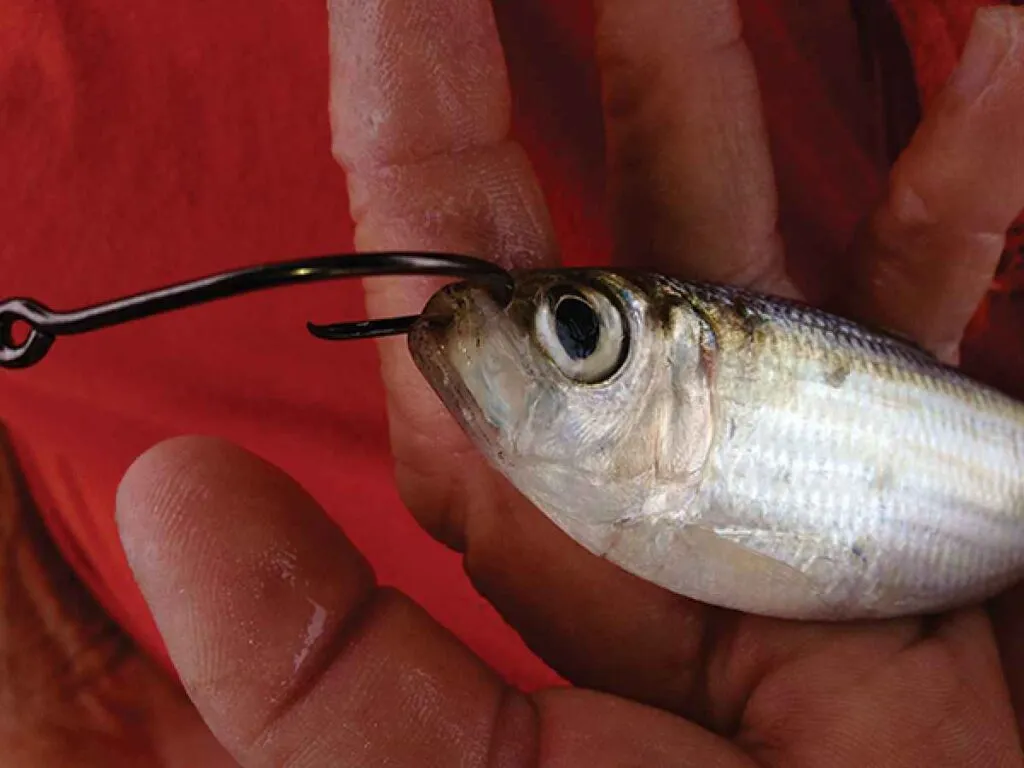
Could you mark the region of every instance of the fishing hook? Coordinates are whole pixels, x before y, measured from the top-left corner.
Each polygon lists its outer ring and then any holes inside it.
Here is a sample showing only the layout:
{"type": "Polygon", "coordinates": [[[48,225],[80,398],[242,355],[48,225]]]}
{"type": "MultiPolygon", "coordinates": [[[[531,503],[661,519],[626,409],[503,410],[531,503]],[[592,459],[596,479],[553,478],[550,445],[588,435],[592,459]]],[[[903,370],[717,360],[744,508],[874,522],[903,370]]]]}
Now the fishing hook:
{"type": "MultiPolygon", "coordinates": [[[[241,268],[66,312],[57,312],[32,299],[12,298],[0,303],[0,368],[27,368],[43,359],[58,336],[81,334],[168,312],[246,293],[293,284],[352,278],[392,275],[409,275],[498,278],[495,291],[509,291],[511,277],[506,270],[482,259],[454,254],[403,251],[353,254],[338,254],[241,268]],[[27,335],[20,343],[15,340],[15,330],[20,322],[29,326],[27,335]]],[[[307,324],[308,331],[318,338],[329,340],[361,339],[407,333],[418,316],[407,316],[325,325],[307,324]]]]}

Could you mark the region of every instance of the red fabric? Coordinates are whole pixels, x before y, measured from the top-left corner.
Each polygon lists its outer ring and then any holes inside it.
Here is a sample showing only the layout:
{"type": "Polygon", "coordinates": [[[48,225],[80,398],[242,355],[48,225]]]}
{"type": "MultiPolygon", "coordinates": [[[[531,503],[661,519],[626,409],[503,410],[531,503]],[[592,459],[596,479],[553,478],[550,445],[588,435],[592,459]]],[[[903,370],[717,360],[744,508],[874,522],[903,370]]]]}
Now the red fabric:
{"type": "MultiPolygon", "coordinates": [[[[37,297],[56,308],[70,307],[243,264],[352,248],[344,180],[331,156],[327,110],[327,19],[323,3],[179,2],[92,0],[15,0],[0,7],[0,293],[37,297]]],[[[245,445],[292,473],[317,497],[372,562],[383,580],[408,592],[513,681],[529,688],[555,679],[469,585],[455,556],[433,542],[415,525],[394,494],[376,360],[371,343],[329,346],[306,335],[303,323],[360,316],[363,302],[357,284],[332,284],[246,297],[58,343],[43,365],[0,377],[0,418],[9,426],[45,518],[70,560],[109,611],[150,651],[166,661],[163,648],[119,547],[113,516],[117,483],[135,456],[160,439],[182,433],[213,433],[245,445]]],[[[811,4],[749,0],[743,3],[748,38],[758,60],[782,192],[782,226],[791,245],[820,258],[839,258],[859,218],[875,200],[883,182],[853,83],[854,42],[825,22],[840,0],[811,4]]],[[[608,227],[603,217],[603,151],[598,88],[592,58],[590,3],[586,0],[496,2],[516,96],[515,133],[536,162],[565,251],[572,262],[601,262],[609,251],[608,227]]],[[[946,71],[951,58],[936,54],[935,77],[946,71]]],[[[936,32],[923,31],[919,51],[934,43],[936,32]]]]}

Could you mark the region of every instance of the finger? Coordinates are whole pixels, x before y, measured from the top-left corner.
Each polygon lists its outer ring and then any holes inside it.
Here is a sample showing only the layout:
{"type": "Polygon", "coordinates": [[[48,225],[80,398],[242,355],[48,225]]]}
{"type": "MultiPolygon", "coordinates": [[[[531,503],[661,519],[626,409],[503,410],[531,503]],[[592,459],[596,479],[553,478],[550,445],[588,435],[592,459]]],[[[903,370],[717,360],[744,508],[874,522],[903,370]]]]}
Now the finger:
{"type": "Polygon", "coordinates": [[[736,754],[709,734],[664,713],[586,693],[553,693],[531,700],[504,688],[497,676],[405,597],[376,587],[366,563],[314,502],[284,474],[241,450],[217,441],[186,439],[162,444],[135,463],[123,482],[118,499],[118,521],[130,563],[188,693],[211,729],[243,765],[392,765],[396,766],[503,765],[620,765],[639,756],[645,765],[678,765],[680,760],[742,766],[736,754]]]}
{"type": "MultiPolygon", "coordinates": [[[[453,251],[491,258],[507,266],[536,266],[554,262],[556,249],[548,214],[537,180],[522,149],[509,139],[510,95],[505,64],[489,0],[446,0],[442,3],[413,0],[330,0],[331,106],[334,154],[347,172],[359,249],[418,249],[453,251]]],[[[380,344],[382,372],[388,396],[390,429],[400,493],[435,534],[440,523],[426,519],[424,510],[444,507],[452,485],[461,485],[472,472],[458,462],[464,457],[475,455],[463,433],[455,426],[410,360],[404,339],[385,339],[380,344]]],[[[371,316],[403,315],[420,311],[439,281],[377,279],[366,283],[367,308],[371,316]]],[[[488,483],[489,471],[478,462],[475,475],[488,483]]]]}
{"type": "Polygon", "coordinates": [[[628,264],[652,267],[673,273],[753,287],[788,295],[795,291],[785,272],[781,241],[777,231],[778,200],[753,58],[742,39],[740,14],[735,0],[661,0],[639,4],[625,0],[598,0],[596,30],[608,138],[609,174],[616,227],[617,259],[628,264]]]}
{"type": "Polygon", "coordinates": [[[1006,230],[1024,207],[1024,9],[1003,8],[979,10],[958,70],[929,110],[913,139],[892,170],[888,196],[871,217],[850,261],[855,272],[847,294],[838,301],[852,314],[912,337],[945,357],[952,359],[966,326],[992,282],[1005,241],[1006,230]]]}
{"type": "MultiPolygon", "coordinates": [[[[856,766],[867,765],[919,766],[1018,765],[1021,749],[987,616],[981,610],[964,610],[928,621],[875,622],[867,625],[814,627],[810,625],[763,622],[737,651],[762,645],[772,649],[775,662],[759,668],[761,677],[745,705],[739,738],[763,764],[856,766]]],[[[750,673],[750,661],[735,653],[732,667],[750,673]]]]}
{"type": "MultiPolygon", "coordinates": [[[[509,139],[511,101],[505,65],[490,3],[485,0],[447,0],[443,3],[414,0],[330,0],[331,110],[334,154],[347,173],[358,248],[366,249],[415,249],[450,250],[488,257],[508,265],[526,266],[550,260],[555,252],[551,227],[537,181],[522,149],[509,139]]],[[[423,280],[419,286],[383,280],[367,284],[367,298],[373,315],[419,310],[436,282],[423,280]]]]}

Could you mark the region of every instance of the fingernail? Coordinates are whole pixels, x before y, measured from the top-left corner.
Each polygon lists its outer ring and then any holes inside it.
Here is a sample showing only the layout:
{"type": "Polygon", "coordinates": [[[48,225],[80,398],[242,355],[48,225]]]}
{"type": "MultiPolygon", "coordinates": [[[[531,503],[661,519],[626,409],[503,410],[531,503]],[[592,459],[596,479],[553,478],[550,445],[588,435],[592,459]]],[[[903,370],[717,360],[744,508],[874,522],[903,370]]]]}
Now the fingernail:
{"type": "Polygon", "coordinates": [[[1016,36],[1020,31],[1024,17],[1018,9],[1005,8],[984,8],[977,11],[959,64],[949,81],[948,88],[967,101],[972,101],[978,97],[989,83],[1012,47],[1016,36]]]}

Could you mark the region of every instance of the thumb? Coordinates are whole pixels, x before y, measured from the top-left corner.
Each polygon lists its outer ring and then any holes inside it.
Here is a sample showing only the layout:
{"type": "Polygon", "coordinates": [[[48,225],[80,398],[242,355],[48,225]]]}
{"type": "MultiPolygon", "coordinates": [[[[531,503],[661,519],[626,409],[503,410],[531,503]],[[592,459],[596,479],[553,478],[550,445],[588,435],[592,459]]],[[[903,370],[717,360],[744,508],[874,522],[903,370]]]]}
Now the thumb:
{"type": "Polygon", "coordinates": [[[242,765],[348,765],[359,754],[366,764],[449,765],[460,763],[460,756],[486,750],[494,720],[505,693],[497,676],[402,594],[377,587],[368,564],[318,506],[290,477],[247,452],[216,440],[189,438],[166,441],[138,459],[126,474],[118,494],[118,523],[127,557],[187,693],[213,733],[242,765]]]}
{"type": "Polygon", "coordinates": [[[377,587],[367,564],[309,496],[286,475],[244,451],[218,441],[192,438],[166,442],[141,457],[127,473],[118,496],[118,520],[126,553],[185,688],[205,722],[236,760],[246,766],[390,765],[420,767],[462,765],[612,766],[632,763],[648,765],[711,764],[738,768],[749,764],[720,739],[669,714],[597,693],[557,690],[529,698],[504,686],[498,676],[405,596],[377,587]]]}
{"type": "MultiPolygon", "coordinates": [[[[553,259],[554,241],[542,193],[524,151],[508,139],[511,111],[510,89],[490,0],[451,0],[440,13],[437,4],[389,0],[330,0],[332,130],[334,153],[347,173],[358,248],[380,250],[401,249],[450,251],[489,257],[507,266],[523,266],[553,259]]],[[[461,527],[447,523],[448,496],[467,474],[460,462],[471,450],[467,440],[452,422],[413,365],[402,339],[384,339],[380,344],[383,377],[388,393],[392,443],[397,462],[400,491],[422,524],[452,545],[460,543],[444,533],[461,527]]],[[[367,310],[375,317],[418,313],[439,281],[380,278],[366,283],[367,310]]]]}

